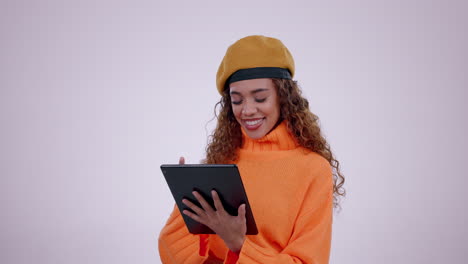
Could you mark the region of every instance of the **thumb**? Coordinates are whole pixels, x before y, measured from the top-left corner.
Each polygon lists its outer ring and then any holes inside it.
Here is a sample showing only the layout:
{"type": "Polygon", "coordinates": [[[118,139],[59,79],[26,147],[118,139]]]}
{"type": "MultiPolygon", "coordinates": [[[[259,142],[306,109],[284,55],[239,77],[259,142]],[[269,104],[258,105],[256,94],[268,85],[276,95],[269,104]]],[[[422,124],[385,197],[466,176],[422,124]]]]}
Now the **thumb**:
{"type": "Polygon", "coordinates": [[[238,208],[238,215],[241,219],[241,220],[245,221],[246,219],[245,214],[246,216],[246,206],[247,205],[243,204],[238,208]]]}
{"type": "Polygon", "coordinates": [[[181,165],[185,164],[185,158],[184,157],[180,157],[179,160],[179,164],[181,164],[181,165]]]}

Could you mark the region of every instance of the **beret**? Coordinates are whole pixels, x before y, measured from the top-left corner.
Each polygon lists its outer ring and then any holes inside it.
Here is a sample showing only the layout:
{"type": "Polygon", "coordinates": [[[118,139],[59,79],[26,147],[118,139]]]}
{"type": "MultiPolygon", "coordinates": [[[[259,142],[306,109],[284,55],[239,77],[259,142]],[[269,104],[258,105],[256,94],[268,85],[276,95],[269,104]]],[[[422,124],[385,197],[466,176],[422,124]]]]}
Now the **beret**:
{"type": "Polygon", "coordinates": [[[222,95],[226,84],[235,81],[258,78],[280,78],[291,79],[294,75],[295,67],[293,57],[285,45],[279,40],[275,38],[258,35],[253,35],[242,38],[229,46],[217,72],[216,81],[218,92],[222,95]],[[236,77],[233,81],[230,77],[236,77]],[[236,76],[232,75],[236,72],[236,76]]]}

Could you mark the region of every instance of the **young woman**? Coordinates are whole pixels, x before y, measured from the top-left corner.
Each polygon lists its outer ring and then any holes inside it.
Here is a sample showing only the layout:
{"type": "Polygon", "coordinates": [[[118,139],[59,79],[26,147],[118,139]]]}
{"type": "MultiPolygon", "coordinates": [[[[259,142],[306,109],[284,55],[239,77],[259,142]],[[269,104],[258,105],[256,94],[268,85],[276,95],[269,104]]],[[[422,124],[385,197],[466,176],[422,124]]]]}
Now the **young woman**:
{"type": "MultiPolygon", "coordinates": [[[[217,73],[217,88],[222,97],[219,103],[220,109],[217,126],[208,145],[205,163],[216,164],[236,163],[239,169],[259,231],[258,235],[246,236],[245,206],[240,205],[237,216],[229,215],[224,209],[216,192],[212,192],[215,208],[211,207],[197,192],[193,193],[203,207],[198,207],[188,201],[182,201],[196,213],[185,210],[184,214],[212,229],[216,235],[193,235],[188,232],[179,210],[175,207],[159,237],[159,252],[163,263],[279,263],[328,263],[330,252],[333,208],[338,206],[339,196],[344,196],[343,184],[344,178],[339,169],[339,163],[334,157],[327,142],[321,134],[317,116],[310,112],[308,102],[301,94],[297,82],[292,80],[294,73],[294,61],[288,49],[277,39],[261,36],[249,36],[239,40],[229,47],[217,73]]],[[[179,162],[185,163],[182,157],[179,162]]]]}

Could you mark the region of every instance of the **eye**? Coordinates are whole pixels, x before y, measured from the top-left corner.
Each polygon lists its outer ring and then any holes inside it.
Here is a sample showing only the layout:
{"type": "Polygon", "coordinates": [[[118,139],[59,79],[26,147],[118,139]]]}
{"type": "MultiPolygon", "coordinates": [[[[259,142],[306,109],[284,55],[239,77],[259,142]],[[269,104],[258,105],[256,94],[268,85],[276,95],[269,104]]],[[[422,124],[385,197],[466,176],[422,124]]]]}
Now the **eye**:
{"type": "Polygon", "coordinates": [[[241,101],[232,101],[232,104],[237,105],[239,105],[243,102],[241,101]]]}
{"type": "Polygon", "coordinates": [[[261,103],[266,101],[266,98],[262,98],[264,99],[255,99],[256,102],[261,103]]]}

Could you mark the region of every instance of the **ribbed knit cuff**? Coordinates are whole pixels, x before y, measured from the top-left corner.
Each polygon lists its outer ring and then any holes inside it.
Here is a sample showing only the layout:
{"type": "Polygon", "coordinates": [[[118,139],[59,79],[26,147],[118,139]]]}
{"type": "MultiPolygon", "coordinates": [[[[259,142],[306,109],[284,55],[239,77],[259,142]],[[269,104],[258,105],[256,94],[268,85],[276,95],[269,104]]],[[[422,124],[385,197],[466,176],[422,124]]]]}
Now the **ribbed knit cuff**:
{"type": "Polygon", "coordinates": [[[208,251],[209,235],[207,234],[200,234],[199,237],[199,255],[202,256],[207,256],[208,251]]]}
{"type": "Polygon", "coordinates": [[[239,258],[239,255],[235,253],[230,250],[229,250],[226,258],[224,264],[236,264],[239,258]]]}

